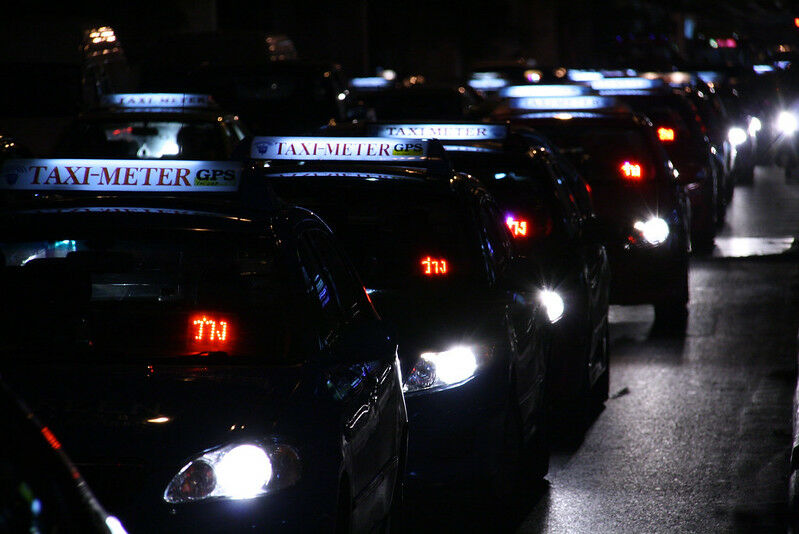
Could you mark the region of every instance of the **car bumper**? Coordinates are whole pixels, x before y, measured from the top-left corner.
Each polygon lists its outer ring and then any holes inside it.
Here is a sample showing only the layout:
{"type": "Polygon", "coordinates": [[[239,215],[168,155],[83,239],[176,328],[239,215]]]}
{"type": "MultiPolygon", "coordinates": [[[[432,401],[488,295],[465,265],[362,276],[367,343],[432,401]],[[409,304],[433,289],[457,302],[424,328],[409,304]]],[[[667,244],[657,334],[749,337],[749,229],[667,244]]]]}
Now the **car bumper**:
{"type": "Polygon", "coordinates": [[[409,394],[406,399],[409,418],[408,469],[409,483],[417,482],[429,484],[448,483],[460,480],[470,480],[488,475],[487,461],[497,438],[501,433],[503,422],[502,416],[507,392],[505,388],[493,386],[493,382],[486,376],[478,376],[465,384],[445,390],[428,393],[409,394]]]}

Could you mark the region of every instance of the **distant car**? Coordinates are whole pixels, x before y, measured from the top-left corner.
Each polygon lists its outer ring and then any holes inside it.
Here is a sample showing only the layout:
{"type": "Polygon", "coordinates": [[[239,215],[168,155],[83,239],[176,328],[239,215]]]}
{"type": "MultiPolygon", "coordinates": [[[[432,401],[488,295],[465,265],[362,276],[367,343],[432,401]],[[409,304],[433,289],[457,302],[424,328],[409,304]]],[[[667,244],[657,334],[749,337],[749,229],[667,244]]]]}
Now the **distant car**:
{"type": "Polygon", "coordinates": [[[274,43],[274,35],[257,32],[215,32],[182,33],[169,32],[153,42],[142,63],[141,86],[145,91],[190,92],[210,94],[220,105],[242,117],[255,134],[298,134],[311,132],[330,122],[345,122],[350,119],[355,102],[348,90],[346,76],[340,65],[331,62],[301,59],[291,45],[287,46],[285,37],[274,43]]]}
{"type": "Polygon", "coordinates": [[[487,493],[501,500],[511,497],[523,480],[542,478],[548,469],[549,452],[546,425],[546,373],[550,356],[551,324],[563,310],[559,296],[527,282],[527,266],[514,256],[510,234],[498,207],[480,182],[464,174],[454,173],[435,151],[437,144],[408,139],[317,137],[254,138],[251,154],[254,166],[282,199],[311,209],[326,219],[353,259],[379,312],[396,327],[409,417],[408,473],[413,481],[452,484],[461,481],[488,481],[487,493]]]}
{"type": "Polygon", "coordinates": [[[612,96],[621,100],[634,111],[647,116],[654,124],[660,140],[680,174],[686,193],[690,200],[692,245],[696,251],[712,250],[715,236],[723,221],[728,195],[725,189],[727,180],[723,153],[710,142],[708,129],[696,105],[682,92],[671,88],[658,80],[650,80],[643,78],[609,78],[591,82],[591,86],[599,91],[600,95],[612,96]]]}
{"type": "Polygon", "coordinates": [[[240,165],[225,161],[58,160],[6,160],[0,182],[9,201],[0,216],[2,350],[0,373],[27,400],[62,443],[103,502],[134,532],[211,532],[253,529],[301,531],[364,531],[383,528],[396,516],[401,500],[407,436],[407,420],[395,340],[376,313],[361,282],[326,225],[307,210],[282,206],[257,184],[242,180],[240,165]]]}
{"type": "Polygon", "coordinates": [[[99,534],[122,534],[126,532],[119,520],[107,513],[98,502],[79,472],[66,455],[59,440],[48,427],[41,425],[35,414],[0,380],[0,430],[6,439],[0,440],[0,532],[81,532],[99,534]]]}
{"type": "Polygon", "coordinates": [[[684,320],[689,296],[688,275],[690,242],[690,216],[682,184],[657,136],[656,130],[648,119],[631,113],[559,113],[539,112],[520,116],[513,121],[518,124],[531,127],[548,136],[564,155],[569,157],[589,184],[611,263],[611,302],[626,304],[652,303],[655,307],[656,317],[664,321],[684,320]]]}
{"type": "Polygon", "coordinates": [[[563,317],[554,325],[553,356],[548,377],[549,397],[558,409],[558,418],[564,421],[563,430],[576,437],[581,435],[594,408],[607,398],[609,373],[608,304],[610,284],[610,270],[606,250],[600,239],[587,185],[560,153],[555,150],[543,136],[526,128],[512,127],[506,123],[423,122],[379,123],[367,125],[368,134],[415,139],[436,138],[442,141],[454,168],[477,178],[495,198],[518,252],[531,260],[535,277],[541,285],[557,292],[564,300],[563,317]]]}
{"type": "Polygon", "coordinates": [[[371,108],[377,120],[464,120],[481,118],[490,111],[490,106],[468,85],[417,83],[406,86],[396,86],[376,91],[360,91],[355,94],[366,108],[371,108]]]}
{"type": "Polygon", "coordinates": [[[53,155],[57,157],[74,157],[120,159],[145,159],[225,160],[229,158],[236,146],[249,132],[239,117],[221,110],[209,95],[177,93],[124,93],[104,96],[101,106],[78,116],[67,129],[55,148],[53,155]]]}

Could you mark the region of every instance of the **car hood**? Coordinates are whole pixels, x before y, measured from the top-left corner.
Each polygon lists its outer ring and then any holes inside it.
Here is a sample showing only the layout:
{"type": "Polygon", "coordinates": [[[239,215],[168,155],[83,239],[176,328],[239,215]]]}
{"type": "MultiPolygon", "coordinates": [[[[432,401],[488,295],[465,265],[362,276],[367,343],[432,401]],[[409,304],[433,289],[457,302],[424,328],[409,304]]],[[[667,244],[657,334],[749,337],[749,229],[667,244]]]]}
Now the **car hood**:
{"type": "Polygon", "coordinates": [[[460,290],[430,292],[426,291],[392,290],[373,291],[370,296],[375,306],[380,313],[396,331],[399,342],[399,354],[404,371],[414,364],[421,352],[431,350],[443,350],[453,345],[475,343],[488,343],[498,338],[509,298],[501,292],[479,291],[465,288],[460,290]]]}
{"type": "Polygon", "coordinates": [[[307,387],[304,366],[284,367],[252,366],[207,366],[83,365],[30,365],[4,370],[3,376],[59,438],[76,464],[102,465],[106,463],[179,468],[188,456],[235,439],[245,430],[249,436],[291,432],[278,425],[287,408],[307,387]]]}
{"type": "Polygon", "coordinates": [[[600,221],[613,227],[619,227],[630,228],[633,222],[637,220],[646,220],[652,216],[658,214],[662,217],[666,216],[674,209],[673,202],[669,202],[664,191],[655,183],[631,185],[611,182],[592,184],[592,198],[595,210],[600,221]]]}

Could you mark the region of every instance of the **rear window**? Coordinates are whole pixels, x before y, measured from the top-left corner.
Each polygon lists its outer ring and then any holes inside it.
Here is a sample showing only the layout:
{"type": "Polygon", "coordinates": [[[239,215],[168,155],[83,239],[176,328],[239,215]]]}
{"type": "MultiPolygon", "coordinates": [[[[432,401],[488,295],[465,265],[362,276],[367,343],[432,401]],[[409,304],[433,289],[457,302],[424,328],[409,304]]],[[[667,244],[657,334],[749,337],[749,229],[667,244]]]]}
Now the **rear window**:
{"type": "Polygon", "coordinates": [[[208,160],[223,159],[228,156],[220,127],[215,123],[148,120],[131,117],[117,120],[82,122],[75,125],[66,135],[56,150],[59,156],[75,156],[95,158],[137,159],[177,159],[208,160]]]}
{"type": "Polygon", "coordinates": [[[278,362],[294,359],[300,333],[308,329],[299,289],[295,289],[267,236],[212,229],[114,225],[109,229],[107,219],[66,216],[47,218],[52,224],[10,234],[11,226],[0,236],[0,288],[3,298],[0,332],[0,357],[16,359],[41,356],[51,358],[98,358],[105,361],[196,356],[213,354],[256,357],[260,360],[278,362]]]}
{"type": "Polygon", "coordinates": [[[586,180],[590,183],[615,182],[632,183],[651,180],[655,178],[656,166],[651,141],[641,129],[618,126],[596,125],[573,125],[567,120],[561,124],[551,125],[535,125],[537,129],[546,134],[575,165],[586,180]]]}

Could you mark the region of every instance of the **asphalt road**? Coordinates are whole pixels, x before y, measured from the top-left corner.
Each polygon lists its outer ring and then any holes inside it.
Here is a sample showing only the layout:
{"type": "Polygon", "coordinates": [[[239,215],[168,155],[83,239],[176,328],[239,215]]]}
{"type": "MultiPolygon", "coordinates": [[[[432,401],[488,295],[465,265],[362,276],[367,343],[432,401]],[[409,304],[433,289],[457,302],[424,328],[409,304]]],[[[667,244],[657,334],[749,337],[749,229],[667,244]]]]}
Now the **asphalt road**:
{"type": "Polygon", "coordinates": [[[796,342],[799,313],[799,255],[784,251],[799,232],[799,185],[786,185],[777,168],[758,168],[754,186],[738,187],[714,255],[692,258],[690,315],[684,332],[659,329],[650,306],[611,307],[611,395],[578,448],[554,451],[547,482],[529,490],[517,507],[495,510],[484,508],[478,493],[461,494],[450,490],[433,491],[416,503],[408,516],[411,530],[468,531],[497,530],[554,533],[651,533],[784,532],[792,398],[796,369],[796,342]]]}

